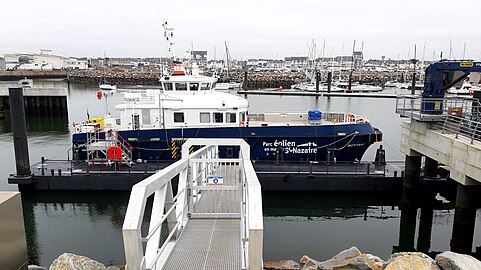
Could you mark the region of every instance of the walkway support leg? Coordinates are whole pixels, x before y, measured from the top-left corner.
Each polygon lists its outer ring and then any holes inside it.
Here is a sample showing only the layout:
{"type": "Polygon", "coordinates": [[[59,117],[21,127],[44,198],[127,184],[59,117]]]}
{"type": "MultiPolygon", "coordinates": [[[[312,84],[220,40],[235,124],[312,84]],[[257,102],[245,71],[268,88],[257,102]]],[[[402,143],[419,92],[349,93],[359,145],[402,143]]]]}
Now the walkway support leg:
{"type": "Polygon", "coordinates": [[[406,156],[405,165],[405,173],[403,181],[402,205],[415,206],[416,196],[416,188],[418,184],[420,177],[421,160],[421,156],[406,156]]]}
{"type": "Polygon", "coordinates": [[[475,187],[465,186],[461,184],[458,184],[457,189],[454,219],[450,247],[451,245],[451,251],[461,253],[467,254],[471,252],[472,248],[475,225],[476,216],[475,195],[476,197],[475,187]]]}
{"type": "Polygon", "coordinates": [[[434,178],[437,177],[437,171],[439,163],[435,160],[428,157],[425,157],[425,163],[424,170],[423,172],[425,177],[430,177],[434,178]]]}

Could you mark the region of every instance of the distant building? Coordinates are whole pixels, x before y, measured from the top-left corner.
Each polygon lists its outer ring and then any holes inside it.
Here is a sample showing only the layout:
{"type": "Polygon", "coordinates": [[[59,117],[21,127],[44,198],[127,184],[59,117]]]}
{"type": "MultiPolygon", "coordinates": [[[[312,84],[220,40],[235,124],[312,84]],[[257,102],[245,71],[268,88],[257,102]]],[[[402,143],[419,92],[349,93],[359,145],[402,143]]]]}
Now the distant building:
{"type": "Polygon", "coordinates": [[[362,69],[363,65],[363,52],[361,51],[354,51],[353,53],[354,69],[357,70],[362,69]]]}
{"type": "Polygon", "coordinates": [[[39,54],[34,54],[34,60],[33,64],[36,66],[51,66],[53,70],[54,69],[56,70],[60,69],[63,69],[67,67],[67,63],[69,60],[69,58],[62,56],[53,55],[52,50],[42,49],[41,49],[39,54]]]}
{"type": "Polygon", "coordinates": [[[207,51],[191,51],[191,56],[194,61],[201,67],[206,67],[207,65],[207,51]]]}
{"type": "Polygon", "coordinates": [[[4,54],[5,64],[5,69],[8,70],[60,70],[68,68],[79,69],[87,69],[86,60],[79,60],[75,58],[70,58],[62,56],[52,54],[52,50],[41,49],[40,53],[32,54],[17,53],[9,54],[4,54]]]}
{"type": "Polygon", "coordinates": [[[1,58],[0,56],[0,71],[5,71],[6,69],[6,65],[5,58],[1,58]]]}
{"type": "Polygon", "coordinates": [[[88,62],[87,60],[83,60],[72,58],[68,60],[66,64],[66,68],[74,70],[87,70],[89,67],[88,62]]]}

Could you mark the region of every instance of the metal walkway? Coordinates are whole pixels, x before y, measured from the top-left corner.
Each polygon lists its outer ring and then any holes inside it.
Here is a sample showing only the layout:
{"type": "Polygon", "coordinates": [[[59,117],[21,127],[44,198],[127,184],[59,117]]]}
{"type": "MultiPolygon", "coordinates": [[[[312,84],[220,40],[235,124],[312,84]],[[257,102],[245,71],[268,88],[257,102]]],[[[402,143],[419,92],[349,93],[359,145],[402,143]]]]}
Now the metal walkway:
{"type": "Polygon", "coordinates": [[[245,141],[238,139],[190,139],[183,145],[182,154],[184,158],[142,181],[133,187],[123,227],[124,245],[128,269],[262,269],[262,258],[263,230],[261,189],[250,159],[249,147],[245,141]],[[240,146],[239,157],[224,159],[218,157],[218,146],[240,146]],[[178,176],[178,194],[172,192],[172,180],[178,176]],[[191,145],[204,146],[189,156],[188,150],[191,145]],[[151,209],[147,207],[147,198],[154,197],[151,209]],[[146,212],[151,213],[149,222],[144,222],[146,212]]]}
{"type": "Polygon", "coordinates": [[[232,187],[232,190],[202,190],[202,196],[193,208],[191,216],[181,237],[172,251],[163,269],[173,270],[182,269],[242,269],[240,244],[241,242],[240,208],[239,175],[239,165],[230,163],[221,163],[214,171],[213,175],[222,177],[224,186],[232,187]],[[201,218],[202,214],[208,213],[222,213],[235,216],[231,218],[201,218]],[[225,258],[229,258],[228,262],[225,258]]]}

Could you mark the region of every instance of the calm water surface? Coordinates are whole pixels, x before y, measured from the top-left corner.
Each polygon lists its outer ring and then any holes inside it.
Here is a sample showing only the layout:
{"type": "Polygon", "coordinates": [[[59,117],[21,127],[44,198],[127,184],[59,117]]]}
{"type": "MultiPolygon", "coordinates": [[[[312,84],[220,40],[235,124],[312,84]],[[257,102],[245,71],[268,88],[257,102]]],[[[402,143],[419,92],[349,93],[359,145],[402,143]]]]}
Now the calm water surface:
{"type": "MultiPolygon", "coordinates": [[[[354,245],[358,246],[363,252],[372,253],[387,259],[399,241],[400,212],[398,196],[337,195],[320,193],[263,193],[264,219],[264,260],[298,259],[305,254],[321,260],[329,258],[339,251],[354,245]]],[[[128,192],[51,192],[49,193],[22,194],[30,263],[47,266],[63,252],[72,252],[96,259],[107,265],[125,263],[122,241],[121,229],[129,196],[128,192]]],[[[383,130],[383,143],[388,160],[400,160],[404,157],[399,150],[402,119],[394,113],[395,99],[344,98],[269,96],[248,96],[252,113],[271,112],[298,112],[316,109],[323,111],[348,111],[368,116],[373,125],[383,130]]],[[[95,87],[72,85],[69,94],[69,118],[29,119],[27,124],[31,164],[38,162],[42,156],[47,158],[66,159],[73,127],[69,123],[85,120],[88,112],[91,117],[102,116],[108,111],[115,115],[114,106],[120,99],[120,93],[98,100],[95,87]]],[[[0,183],[0,190],[16,190],[16,186],[7,184],[7,176],[15,170],[11,129],[8,121],[0,120],[0,174],[3,179],[0,183]]],[[[432,251],[448,251],[454,210],[435,210],[430,246],[432,251]]],[[[363,160],[373,160],[377,145],[371,147],[364,156],[363,160]]],[[[476,233],[473,247],[481,244],[481,237],[476,233]]],[[[480,211],[476,218],[479,225],[480,211]]]]}

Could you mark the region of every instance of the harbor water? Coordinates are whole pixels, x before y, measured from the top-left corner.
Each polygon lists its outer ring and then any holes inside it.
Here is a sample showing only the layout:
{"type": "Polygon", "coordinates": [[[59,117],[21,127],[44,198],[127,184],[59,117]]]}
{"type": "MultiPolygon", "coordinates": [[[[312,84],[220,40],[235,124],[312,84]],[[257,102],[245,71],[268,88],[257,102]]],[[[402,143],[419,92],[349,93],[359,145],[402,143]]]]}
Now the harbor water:
{"type": "MultiPolygon", "coordinates": [[[[341,250],[356,245],[362,252],[375,254],[385,259],[389,257],[400,238],[409,236],[400,236],[400,196],[389,194],[379,195],[273,192],[263,193],[264,226],[264,261],[286,259],[299,260],[303,254],[321,260],[328,259],[341,250]]],[[[107,265],[125,264],[121,230],[129,196],[128,192],[40,192],[33,194],[22,194],[30,264],[47,266],[62,253],[71,252],[93,258],[107,265]]],[[[383,145],[386,150],[387,161],[402,160],[403,156],[399,150],[402,120],[395,112],[395,99],[342,97],[262,96],[248,96],[251,113],[274,112],[303,112],[314,109],[335,112],[351,112],[367,116],[373,125],[383,132],[383,145]]],[[[68,98],[69,118],[29,118],[27,122],[29,150],[31,164],[39,162],[41,157],[52,159],[68,159],[70,144],[73,128],[72,123],[82,121],[90,117],[103,116],[107,111],[115,115],[114,105],[121,100],[121,92],[105,95],[99,101],[96,86],[70,85],[68,98]]],[[[449,250],[454,211],[452,203],[434,213],[429,252],[449,250]]],[[[15,171],[15,165],[10,120],[0,120],[0,174],[3,179],[0,183],[0,190],[16,190],[16,186],[7,184],[7,176],[15,171]]],[[[365,153],[363,160],[373,161],[378,142],[365,153]]],[[[475,233],[473,249],[481,244],[481,234],[475,233]]],[[[479,210],[476,221],[479,225],[481,221],[479,210]]],[[[420,210],[417,217],[419,225],[420,210]]]]}

